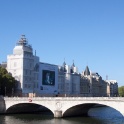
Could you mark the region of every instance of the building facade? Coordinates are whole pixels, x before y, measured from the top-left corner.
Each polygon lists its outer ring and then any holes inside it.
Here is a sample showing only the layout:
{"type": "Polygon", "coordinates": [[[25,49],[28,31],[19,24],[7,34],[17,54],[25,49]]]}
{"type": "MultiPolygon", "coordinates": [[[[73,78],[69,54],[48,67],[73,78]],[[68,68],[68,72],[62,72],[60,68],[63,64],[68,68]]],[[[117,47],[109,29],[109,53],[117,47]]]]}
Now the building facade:
{"type": "Polygon", "coordinates": [[[58,86],[59,94],[57,95],[64,96],[78,96],[80,93],[80,74],[78,73],[78,69],[79,68],[75,67],[74,62],[71,67],[64,62],[62,66],[58,66],[58,71],[59,69],[58,74],[58,86]]]}
{"type": "Polygon", "coordinates": [[[118,84],[116,80],[106,80],[106,81],[108,84],[109,85],[108,90],[110,94],[110,96],[111,96],[113,97],[118,96],[118,84]]]}
{"type": "Polygon", "coordinates": [[[9,71],[16,80],[17,80],[16,89],[20,95],[21,97],[22,93],[25,94],[31,93],[33,91],[34,81],[34,68],[37,62],[38,63],[40,58],[35,55],[33,55],[33,50],[31,45],[29,45],[27,40],[23,34],[20,40],[19,40],[13,50],[13,54],[12,55],[8,55],[7,58],[7,67],[8,73],[9,71]]]}
{"type": "Polygon", "coordinates": [[[87,65],[85,71],[83,71],[81,75],[81,79],[80,83],[81,87],[80,88],[82,96],[88,96],[97,97],[108,96],[107,86],[107,82],[105,82],[99,74],[95,72],[96,73],[91,73],[93,72],[89,71],[89,67],[87,65]]]}
{"type": "Polygon", "coordinates": [[[98,73],[93,73],[90,71],[88,66],[86,66],[86,68],[81,75],[78,71],[78,69],[73,62],[72,66],[67,65],[65,62],[60,66],[47,63],[40,62],[39,58],[40,57],[36,56],[36,50],[34,55],[33,53],[33,49],[31,45],[29,45],[27,40],[23,34],[20,40],[19,40],[13,50],[13,54],[7,56],[7,69],[17,81],[16,87],[15,87],[17,95],[20,96],[32,96],[30,97],[37,96],[91,96],[95,97],[104,96],[115,96],[115,91],[117,95],[118,87],[118,86],[117,82],[111,83],[114,81],[108,81],[110,80],[104,81],[102,78],[98,73]]]}

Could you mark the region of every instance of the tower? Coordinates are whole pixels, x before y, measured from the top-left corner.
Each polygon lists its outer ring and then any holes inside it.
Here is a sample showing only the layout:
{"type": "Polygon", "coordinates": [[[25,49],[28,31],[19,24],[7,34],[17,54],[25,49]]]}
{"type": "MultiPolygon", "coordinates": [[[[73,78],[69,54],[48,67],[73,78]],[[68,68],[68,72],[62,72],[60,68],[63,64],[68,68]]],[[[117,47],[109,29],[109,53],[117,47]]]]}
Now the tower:
{"type": "Polygon", "coordinates": [[[29,93],[32,93],[34,88],[33,89],[34,83],[33,85],[34,81],[34,59],[32,46],[28,44],[28,42],[25,36],[26,35],[22,35],[20,39],[17,43],[13,50],[13,54],[12,55],[8,55],[7,58],[7,69],[17,81],[16,89],[19,96],[20,95],[25,95],[29,93]]]}

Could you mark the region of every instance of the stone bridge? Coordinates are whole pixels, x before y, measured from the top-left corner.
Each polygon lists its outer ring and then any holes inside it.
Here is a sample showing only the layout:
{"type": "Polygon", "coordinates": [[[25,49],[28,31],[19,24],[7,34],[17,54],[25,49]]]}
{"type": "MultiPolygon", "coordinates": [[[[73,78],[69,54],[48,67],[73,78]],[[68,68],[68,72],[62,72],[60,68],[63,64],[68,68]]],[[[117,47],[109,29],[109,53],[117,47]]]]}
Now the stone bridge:
{"type": "MultiPolygon", "coordinates": [[[[90,108],[101,106],[108,106],[112,108],[113,108],[118,111],[124,116],[124,98],[120,97],[35,97],[31,98],[27,97],[4,97],[4,109],[4,113],[8,113],[13,110],[15,110],[11,108],[16,108],[16,111],[18,108],[19,110],[18,105],[22,105],[21,110],[25,110],[26,109],[22,107],[26,105],[27,105],[30,106],[29,109],[32,110],[33,106],[32,108],[30,105],[39,105],[44,107],[51,111],[53,113],[54,117],[61,117],[82,115],[87,114],[90,108]]],[[[3,110],[3,108],[2,107],[0,111],[3,110]]],[[[1,105],[3,104],[1,103],[0,103],[1,105]]]]}

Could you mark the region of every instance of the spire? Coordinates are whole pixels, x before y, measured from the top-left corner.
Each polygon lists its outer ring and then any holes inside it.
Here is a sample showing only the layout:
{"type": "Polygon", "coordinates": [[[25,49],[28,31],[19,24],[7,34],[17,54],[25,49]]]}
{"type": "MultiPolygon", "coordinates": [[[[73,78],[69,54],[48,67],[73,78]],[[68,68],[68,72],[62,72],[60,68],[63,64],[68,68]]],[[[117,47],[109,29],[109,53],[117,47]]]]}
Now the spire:
{"type": "Polygon", "coordinates": [[[86,68],[84,72],[84,75],[90,75],[89,67],[87,65],[86,68]]]}
{"type": "Polygon", "coordinates": [[[73,63],[71,67],[71,73],[74,73],[74,68],[75,66],[74,61],[73,59],[73,63]]]}
{"type": "Polygon", "coordinates": [[[66,68],[65,57],[64,60],[63,64],[64,72],[66,72],[66,68]]]}
{"type": "Polygon", "coordinates": [[[73,61],[72,67],[75,67],[74,60],[73,61]]]}
{"type": "Polygon", "coordinates": [[[64,57],[63,67],[65,67],[66,63],[65,64],[65,59],[64,57]]]}

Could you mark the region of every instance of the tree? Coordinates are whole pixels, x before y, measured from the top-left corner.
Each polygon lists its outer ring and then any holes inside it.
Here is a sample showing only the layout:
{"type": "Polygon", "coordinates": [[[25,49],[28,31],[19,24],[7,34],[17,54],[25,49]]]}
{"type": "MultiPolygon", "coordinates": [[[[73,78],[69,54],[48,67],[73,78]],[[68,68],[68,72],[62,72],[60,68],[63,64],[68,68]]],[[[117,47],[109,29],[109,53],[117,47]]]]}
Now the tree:
{"type": "Polygon", "coordinates": [[[6,69],[2,67],[0,67],[0,95],[2,95],[7,96],[5,95],[10,96],[12,96],[14,91],[13,90],[15,87],[16,80],[14,79],[10,73],[8,73],[6,69]]]}
{"type": "Polygon", "coordinates": [[[122,86],[118,88],[119,96],[124,97],[124,86],[122,86]]]}

